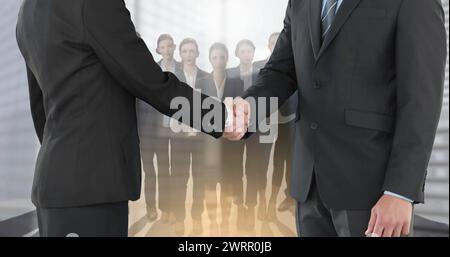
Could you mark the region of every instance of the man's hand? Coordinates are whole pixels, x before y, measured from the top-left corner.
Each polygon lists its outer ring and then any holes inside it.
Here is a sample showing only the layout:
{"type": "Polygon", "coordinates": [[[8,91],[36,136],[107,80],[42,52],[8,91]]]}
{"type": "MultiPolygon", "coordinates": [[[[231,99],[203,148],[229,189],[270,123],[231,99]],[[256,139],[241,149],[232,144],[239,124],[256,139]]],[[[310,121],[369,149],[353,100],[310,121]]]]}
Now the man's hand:
{"type": "Polygon", "coordinates": [[[232,115],[230,124],[227,126],[225,128],[224,138],[226,138],[232,141],[236,141],[241,140],[247,131],[249,126],[250,116],[250,104],[245,100],[239,97],[233,100],[231,98],[227,98],[223,103],[227,106],[227,110],[231,110],[232,114],[228,112],[228,115],[232,115]]]}
{"type": "Polygon", "coordinates": [[[376,205],[372,208],[371,216],[366,234],[366,236],[377,237],[397,237],[409,235],[412,216],[412,204],[409,202],[394,196],[387,195],[383,195],[376,205]]]}

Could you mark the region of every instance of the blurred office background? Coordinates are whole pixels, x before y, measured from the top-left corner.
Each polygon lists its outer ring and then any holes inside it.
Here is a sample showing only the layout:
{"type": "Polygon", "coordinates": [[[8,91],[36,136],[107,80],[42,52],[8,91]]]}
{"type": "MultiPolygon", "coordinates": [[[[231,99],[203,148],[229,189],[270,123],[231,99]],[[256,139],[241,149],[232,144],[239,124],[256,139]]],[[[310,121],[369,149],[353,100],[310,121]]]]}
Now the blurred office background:
{"type": "MultiPolygon", "coordinates": [[[[169,1],[157,0],[148,1],[142,0],[126,0],[137,29],[148,45],[156,59],[156,39],[160,33],[171,33],[178,44],[184,37],[192,37],[197,39],[201,51],[199,61],[200,68],[211,71],[207,54],[209,47],[213,42],[220,41],[228,45],[230,53],[234,53],[234,46],[242,38],[249,38],[257,45],[255,60],[263,60],[269,53],[267,46],[267,39],[270,33],[281,30],[287,0],[173,0],[169,1]]],[[[30,201],[30,194],[35,160],[39,145],[33,127],[29,109],[27,84],[24,64],[17,47],[15,37],[15,28],[20,1],[14,0],[3,0],[0,9],[0,223],[19,217],[30,219],[28,223],[17,224],[17,230],[20,235],[32,235],[36,233],[35,222],[30,214],[34,208],[30,201]]],[[[447,63],[446,81],[443,110],[429,169],[426,190],[426,204],[416,207],[417,213],[432,220],[449,223],[449,110],[448,67],[447,63]]],[[[131,205],[131,235],[145,236],[150,227],[142,223],[142,216],[145,211],[144,202],[140,201],[131,205]]],[[[280,218],[288,228],[287,231],[294,231],[294,218],[291,213],[280,218]]],[[[442,0],[446,15],[446,27],[448,31],[449,0],[442,0]]],[[[231,55],[229,66],[237,66],[238,60],[231,55]]],[[[14,228],[15,223],[11,222],[7,228],[14,228]]],[[[284,235],[276,232],[269,235],[284,235]]],[[[175,55],[178,60],[178,50],[175,55]]]]}

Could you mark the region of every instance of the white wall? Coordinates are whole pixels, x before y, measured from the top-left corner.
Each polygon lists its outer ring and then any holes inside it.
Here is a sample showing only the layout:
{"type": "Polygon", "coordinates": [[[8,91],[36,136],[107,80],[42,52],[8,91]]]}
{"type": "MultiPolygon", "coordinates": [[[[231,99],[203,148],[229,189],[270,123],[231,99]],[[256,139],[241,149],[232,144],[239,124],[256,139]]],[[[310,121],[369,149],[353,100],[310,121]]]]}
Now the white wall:
{"type": "MultiPolygon", "coordinates": [[[[157,37],[163,33],[172,34],[177,44],[186,37],[193,37],[199,42],[201,54],[199,60],[199,66],[207,71],[211,70],[208,58],[209,47],[218,40],[228,45],[230,52],[230,66],[238,65],[238,61],[233,55],[236,43],[241,39],[247,38],[253,41],[257,48],[255,60],[265,59],[268,54],[267,43],[269,35],[273,32],[281,30],[288,0],[169,0],[154,0],[150,1],[136,0],[126,0],[137,28],[157,60],[159,59],[155,52],[157,37]]],[[[177,50],[175,58],[179,59],[179,54],[177,50]]]]}
{"type": "MultiPolygon", "coordinates": [[[[223,9],[226,21],[224,24],[225,28],[224,29],[226,42],[232,52],[234,53],[234,47],[240,39],[247,38],[251,40],[255,43],[257,50],[255,56],[255,60],[260,60],[264,59],[269,55],[268,44],[268,38],[271,33],[281,31],[283,27],[283,22],[285,15],[288,0],[225,0],[225,8],[223,9]]],[[[238,64],[238,60],[233,57],[231,64],[236,65],[238,64]]]]}

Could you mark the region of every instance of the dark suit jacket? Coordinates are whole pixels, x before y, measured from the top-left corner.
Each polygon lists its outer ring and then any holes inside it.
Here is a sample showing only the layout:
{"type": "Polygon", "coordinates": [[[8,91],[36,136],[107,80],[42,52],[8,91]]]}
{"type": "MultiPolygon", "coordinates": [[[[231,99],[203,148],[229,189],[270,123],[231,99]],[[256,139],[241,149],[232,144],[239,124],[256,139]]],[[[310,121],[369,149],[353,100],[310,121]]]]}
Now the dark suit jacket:
{"type": "MultiPolygon", "coordinates": [[[[280,117],[283,116],[283,118],[290,117],[291,115],[295,115],[297,109],[298,103],[297,104],[298,98],[298,93],[295,93],[288,98],[288,99],[278,110],[280,117]]],[[[264,68],[268,61],[269,60],[262,60],[254,63],[254,68],[258,69],[257,70],[257,75],[264,68]]],[[[258,78],[257,76],[255,82],[258,78]]],[[[290,122],[293,123],[293,122],[294,121],[290,122]]]]}
{"type": "MultiPolygon", "coordinates": [[[[239,78],[233,78],[227,75],[227,77],[224,88],[224,92],[222,97],[221,100],[223,101],[226,97],[230,97],[234,98],[239,96],[242,95],[243,91],[243,83],[241,79],[239,78]]],[[[218,97],[216,88],[213,76],[212,74],[208,74],[204,78],[200,80],[198,84],[198,88],[201,89],[202,93],[212,97],[218,97]]]]}
{"type": "Polygon", "coordinates": [[[260,70],[264,68],[268,61],[268,59],[264,59],[266,60],[262,60],[254,62],[253,68],[254,67],[257,71],[258,74],[260,70]]]}
{"type": "MultiPolygon", "coordinates": [[[[38,136],[42,144],[37,161],[31,201],[38,207],[69,207],[139,199],[141,180],[141,166],[136,117],[136,98],[142,99],[164,114],[171,117],[177,110],[170,110],[170,102],[174,97],[181,96],[186,97],[192,103],[193,91],[189,86],[180,82],[172,73],[163,73],[152,57],[144,42],[137,35],[123,0],[73,0],[69,1],[47,0],[25,0],[20,10],[17,27],[17,40],[27,65],[32,115],[38,136]]],[[[225,121],[225,109],[222,104],[222,113],[225,121]]],[[[217,137],[221,136],[221,132],[212,134],[217,137]]],[[[202,110],[202,116],[209,110],[202,110]]]]}
{"type": "MultiPolygon", "coordinates": [[[[244,142],[240,141],[235,142],[225,139],[221,140],[222,155],[224,156],[222,159],[222,165],[221,165],[223,172],[229,172],[233,173],[238,171],[230,171],[227,169],[231,164],[227,162],[233,161],[242,163],[243,154],[244,150],[244,142]]],[[[223,96],[221,97],[222,102],[225,98],[230,97],[234,98],[242,95],[244,87],[243,82],[240,78],[232,77],[227,72],[227,78],[225,83],[223,96]]],[[[200,80],[198,86],[202,93],[212,97],[218,97],[214,79],[212,74],[208,74],[204,79],[200,80]]],[[[232,176],[232,174],[222,174],[226,176],[228,175],[232,176]]],[[[240,177],[235,179],[241,179],[240,177]]]]}
{"type": "MultiPolygon", "coordinates": [[[[197,75],[196,79],[195,88],[199,88],[199,82],[205,78],[210,74],[198,68],[197,71],[197,75]]],[[[181,66],[180,68],[175,75],[183,82],[186,83],[187,81],[183,70],[181,66]]]]}
{"type": "MultiPolygon", "coordinates": [[[[231,68],[227,70],[228,76],[235,79],[237,78],[241,79],[241,77],[240,66],[236,66],[238,67],[231,68]]],[[[262,63],[255,62],[254,64],[253,62],[253,72],[252,79],[254,83],[258,78],[258,74],[260,70],[263,66],[262,63]]]]}
{"type": "MultiPolygon", "coordinates": [[[[185,140],[187,145],[190,141],[196,141],[198,138],[195,136],[191,136],[187,134],[189,133],[178,132],[174,132],[170,129],[170,133],[173,140],[180,139],[185,140]]],[[[198,89],[200,81],[209,75],[208,74],[207,72],[202,70],[199,68],[197,68],[197,75],[194,89],[198,89]]],[[[182,63],[181,63],[179,68],[176,72],[175,74],[177,78],[181,81],[187,84],[187,80],[183,70],[182,63]]],[[[170,128],[170,120],[166,120],[169,125],[170,128]]],[[[195,148],[192,144],[191,146],[187,148],[195,148]]]]}
{"type": "MultiPolygon", "coordinates": [[[[182,69],[182,66],[180,62],[175,61],[175,68],[174,73],[175,75],[179,73],[182,69]]],[[[162,61],[161,59],[158,63],[159,67],[160,65],[161,67],[162,61]]]]}
{"type": "MultiPolygon", "coordinates": [[[[264,63],[260,62],[254,62],[252,66],[253,66],[253,69],[252,80],[254,84],[257,81],[259,72],[264,65],[264,63]]],[[[230,78],[238,79],[242,80],[241,75],[240,66],[239,66],[232,68],[228,69],[227,73],[230,78]]],[[[260,145],[259,140],[257,137],[261,135],[265,135],[268,133],[261,133],[257,132],[255,136],[246,142],[247,145],[251,144],[252,146],[257,147],[261,147],[261,143],[260,145]]],[[[268,123],[267,119],[264,121],[268,123]]],[[[245,89],[245,84],[244,87],[245,89]]]]}
{"type": "MultiPolygon", "coordinates": [[[[161,148],[161,146],[154,145],[160,142],[166,144],[170,136],[170,131],[169,124],[170,118],[162,114],[150,105],[144,101],[138,99],[137,104],[137,111],[139,135],[141,140],[141,148],[161,148]]],[[[175,61],[175,68],[174,75],[178,74],[181,69],[181,64],[175,61]]],[[[162,59],[158,63],[159,66],[161,66],[162,59]]]]}
{"type": "Polygon", "coordinates": [[[295,91],[299,90],[299,103],[295,137],[293,170],[291,191],[294,197],[301,202],[306,200],[314,170],[322,200],[331,209],[370,210],[386,189],[418,202],[423,202],[426,171],[431,152],[442,105],[446,58],[446,35],[444,23],[444,13],[439,0],[347,0],[342,3],[330,31],[321,44],[320,16],[322,0],[290,0],[283,28],[274,52],[259,79],[244,96],[279,96],[281,105],[295,91]]]}

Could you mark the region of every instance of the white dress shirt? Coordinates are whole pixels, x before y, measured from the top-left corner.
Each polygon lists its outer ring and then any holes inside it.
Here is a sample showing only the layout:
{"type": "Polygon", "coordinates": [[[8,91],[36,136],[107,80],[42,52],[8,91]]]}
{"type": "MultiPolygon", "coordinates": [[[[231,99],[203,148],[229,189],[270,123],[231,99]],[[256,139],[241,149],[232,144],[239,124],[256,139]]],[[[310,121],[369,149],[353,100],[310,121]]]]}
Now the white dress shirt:
{"type": "Polygon", "coordinates": [[[214,82],[216,88],[217,94],[218,99],[222,99],[223,98],[224,90],[226,82],[226,78],[219,84],[218,85],[215,79],[214,80],[213,78],[214,82]]]}
{"type": "MultiPolygon", "coordinates": [[[[172,119],[170,123],[170,127],[172,128],[172,131],[177,132],[177,131],[186,132],[188,136],[193,137],[191,136],[196,136],[199,131],[184,124],[179,122],[179,121],[172,119]]],[[[195,90],[196,83],[198,70],[197,67],[193,72],[189,73],[190,72],[183,71],[186,79],[186,84],[187,84],[192,88],[195,90]]]]}
{"type": "Polygon", "coordinates": [[[195,88],[196,84],[197,74],[197,68],[191,73],[187,73],[189,72],[184,71],[184,74],[186,79],[186,83],[193,88],[195,88]]]}
{"type": "Polygon", "coordinates": [[[173,60],[171,64],[167,67],[168,66],[165,66],[163,61],[161,61],[160,66],[163,72],[168,72],[175,73],[176,66],[176,62],[173,60]]]}

